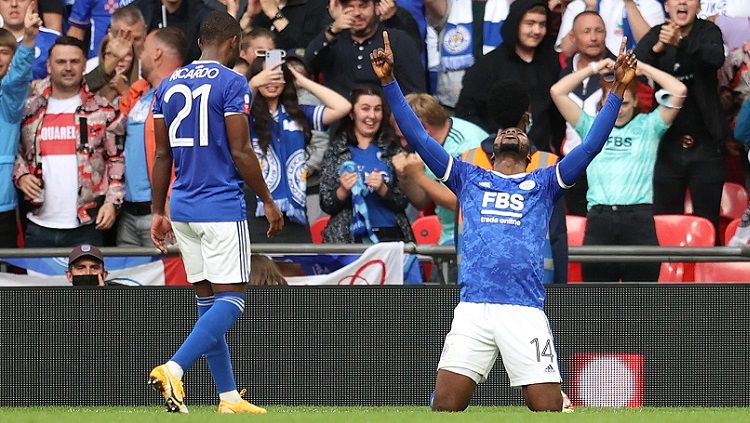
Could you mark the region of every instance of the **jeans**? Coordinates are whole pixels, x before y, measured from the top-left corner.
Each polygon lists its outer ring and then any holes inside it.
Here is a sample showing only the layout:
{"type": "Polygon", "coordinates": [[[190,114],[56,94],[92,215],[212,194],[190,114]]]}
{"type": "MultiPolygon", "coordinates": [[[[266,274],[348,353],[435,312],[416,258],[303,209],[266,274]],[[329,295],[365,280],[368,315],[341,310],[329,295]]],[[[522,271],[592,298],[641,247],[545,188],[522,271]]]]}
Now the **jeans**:
{"type": "Polygon", "coordinates": [[[118,218],[119,222],[117,233],[117,246],[153,247],[153,243],[150,232],[152,220],[152,214],[137,216],[123,210],[118,218]]]}
{"type": "Polygon", "coordinates": [[[99,246],[103,245],[103,232],[96,229],[94,223],[89,224],[71,229],[59,229],[43,227],[32,222],[29,222],[26,230],[25,239],[25,246],[28,248],[44,248],[67,247],[72,247],[84,244],[89,244],[99,246]]]}

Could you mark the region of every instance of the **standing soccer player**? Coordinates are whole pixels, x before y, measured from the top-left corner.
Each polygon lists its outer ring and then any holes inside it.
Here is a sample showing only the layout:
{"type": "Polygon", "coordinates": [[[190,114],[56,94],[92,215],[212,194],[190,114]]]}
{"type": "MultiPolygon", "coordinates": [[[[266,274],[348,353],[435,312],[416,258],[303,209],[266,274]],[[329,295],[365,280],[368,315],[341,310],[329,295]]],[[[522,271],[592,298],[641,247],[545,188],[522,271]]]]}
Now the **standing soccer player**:
{"type": "Polygon", "coordinates": [[[263,179],[258,160],[250,144],[248,121],[250,94],[245,78],[230,69],[239,54],[241,27],[228,13],[215,11],[207,15],[201,24],[198,42],[202,52],[200,59],[176,71],[162,82],[155,94],[154,112],[156,143],[156,157],[153,169],[152,227],[151,236],[156,246],[165,253],[165,239],[176,239],[182,255],[188,279],[195,289],[199,317],[190,335],[167,363],[153,368],[148,380],[164,397],[168,412],[188,413],[181,376],[204,354],[220,396],[219,413],[266,413],[265,409],[257,407],[242,399],[236,388],[225,334],[244,311],[244,293],[250,278],[250,249],[242,182],[247,183],[265,204],[265,215],[270,225],[267,234],[270,238],[282,229],[283,220],[263,179]],[[165,216],[165,203],[173,161],[176,177],[171,191],[170,217],[165,216]]]}
{"type": "Polygon", "coordinates": [[[393,76],[393,58],[387,33],[383,33],[385,49],[377,49],[371,55],[372,65],[383,86],[397,122],[406,139],[416,150],[430,169],[456,194],[462,207],[464,230],[459,250],[463,254],[459,272],[460,302],[455,309],[451,330],[446,338],[439,364],[432,408],[437,411],[462,411],[468,406],[477,384],[485,380],[494,364],[499,350],[512,386],[521,386],[526,404],[531,411],[561,411],[563,404],[557,358],[548,321],[543,311],[545,292],[542,284],[543,268],[543,248],[554,203],[583,173],[588,164],[602,148],[616,120],[625,89],[635,76],[636,60],[632,53],[626,53],[624,39],[614,69],[616,81],[586,140],[556,165],[526,174],[525,170],[530,158],[530,145],[527,135],[517,127],[499,131],[494,143],[494,169],[490,171],[452,158],[436,141],[430,138],[404,98],[393,76]]]}

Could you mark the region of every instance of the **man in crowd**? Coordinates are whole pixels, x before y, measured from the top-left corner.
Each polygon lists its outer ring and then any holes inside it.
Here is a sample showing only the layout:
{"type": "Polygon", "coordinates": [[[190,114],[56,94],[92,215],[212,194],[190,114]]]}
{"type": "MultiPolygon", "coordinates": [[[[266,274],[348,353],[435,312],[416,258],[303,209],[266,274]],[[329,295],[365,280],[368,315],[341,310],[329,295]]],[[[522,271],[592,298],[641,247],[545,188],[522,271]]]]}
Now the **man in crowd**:
{"type": "Polygon", "coordinates": [[[95,246],[87,244],[77,246],[70,252],[68,260],[68,269],[66,273],[67,280],[75,286],[104,286],[108,273],[105,269],[103,256],[100,250],[95,246]]]}
{"type": "Polygon", "coordinates": [[[174,27],[167,27],[152,31],[147,37],[140,55],[142,79],[135,82],[119,104],[120,110],[127,120],[126,142],[124,151],[127,158],[125,165],[125,193],[117,236],[117,246],[153,246],[150,234],[151,217],[151,173],[155,151],[154,120],[152,112],[155,90],[163,80],[182,65],[187,50],[187,41],[182,31],[174,27]]]}
{"type": "MultiPolygon", "coordinates": [[[[683,214],[685,191],[690,190],[695,215],[709,219],[718,231],[721,196],[725,177],[724,158],[724,147],[729,134],[727,123],[720,104],[717,71],[725,61],[723,42],[721,31],[714,23],[696,17],[700,7],[700,0],[666,0],[665,7],[670,19],[663,24],[652,28],[635,49],[638,59],[674,76],[688,87],[688,94],[680,112],[660,143],[654,175],[654,214],[683,214]]],[[[670,104],[668,97],[661,100],[670,104]]],[[[721,239],[717,234],[716,241],[721,239]]]]}
{"type": "MultiPolygon", "coordinates": [[[[3,27],[13,35],[18,43],[23,43],[25,32],[25,26],[24,21],[28,9],[31,8],[32,12],[36,13],[37,3],[32,0],[15,0],[11,1],[0,1],[0,16],[2,17],[3,27]]],[[[54,42],[61,34],[56,31],[40,26],[39,33],[36,37],[35,57],[33,67],[33,79],[41,79],[47,76],[47,61],[49,50],[54,42]]]]}
{"type": "MultiPolygon", "coordinates": [[[[305,60],[313,75],[322,73],[328,87],[348,98],[350,92],[356,85],[364,83],[377,84],[377,79],[369,63],[369,54],[375,49],[383,46],[382,34],[384,27],[376,11],[375,0],[341,0],[333,3],[334,7],[330,12],[333,22],[314,39],[310,43],[306,49],[305,60]]],[[[419,50],[410,35],[398,29],[391,28],[387,30],[394,41],[395,49],[394,53],[398,59],[395,72],[401,82],[405,93],[418,92],[425,92],[425,73],[421,63],[419,50]]]]}
{"type": "Polygon", "coordinates": [[[188,53],[184,60],[184,65],[197,59],[200,55],[200,51],[196,42],[200,25],[203,18],[212,10],[201,1],[177,0],[135,0],[132,6],[137,7],[142,13],[149,32],[162,27],[174,27],[180,29],[184,34],[186,39],[189,40],[188,47],[188,53]],[[166,19],[165,23],[162,19],[166,19]]]}
{"type": "Polygon", "coordinates": [[[24,25],[25,29],[22,42],[18,45],[14,36],[7,29],[0,29],[0,89],[0,156],[0,214],[0,248],[15,248],[17,244],[17,230],[16,213],[17,199],[16,190],[13,184],[13,164],[18,147],[20,134],[20,124],[29,84],[32,80],[32,67],[34,62],[35,40],[39,32],[41,21],[32,4],[25,11],[24,25]]]}
{"type": "Polygon", "coordinates": [[[558,57],[552,48],[552,41],[549,31],[550,13],[544,0],[515,0],[511,6],[506,20],[502,28],[503,43],[492,51],[479,59],[467,72],[463,80],[463,87],[456,108],[456,116],[475,123],[490,133],[496,132],[488,112],[488,81],[508,79],[521,81],[530,90],[532,127],[529,136],[539,150],[545,151],[558,150],[564,133],[564,122],[549,96],[549,89],[558,80],[560,69],[558,57]]]}
{"type": "Polygon", "coordinates": [[[35,208],[27,215],[29,222],[25,236],[26,247],[64,247],[86,243],[102,246],[103,238],[102,231],[109,229],[114,224],[117,211],[123,199],[123,165],[122,142],[124,134],[124,120],[107,100],[91,92],[82,81],[85,62],[85,49],[79,40],[65,36],[57,39],[51,49],[48,67],[50,76],[38,84],[36,92],[26,101],[21,128],[21,143],[14,171],[14,182],[35,208]]]}

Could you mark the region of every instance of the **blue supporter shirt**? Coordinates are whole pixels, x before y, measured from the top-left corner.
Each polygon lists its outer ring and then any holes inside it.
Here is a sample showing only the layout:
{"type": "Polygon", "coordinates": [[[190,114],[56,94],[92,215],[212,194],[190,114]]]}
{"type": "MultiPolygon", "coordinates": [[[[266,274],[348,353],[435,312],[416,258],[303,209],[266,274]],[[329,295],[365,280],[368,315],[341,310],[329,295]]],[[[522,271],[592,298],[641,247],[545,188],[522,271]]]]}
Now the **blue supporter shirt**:
{"type": "Polygon", "coordinates": [[[98,57],[101,40],[105,37],[109,28],[112,14],[118,9],[124,7],[133,2],[133,0],[75,0],[68,21],[69,24],[83,29],[91,28],[90,44],[87,58],[98,57]]]}
{"type": "Polygon", "coordinates": [[[151,109],[155,91],[152,87],[141,97],[129,113],[127,123],[127,134],[124,151],[125,157],[125,200],[131,202],[142,202],[151,201],[151,186],[148,174],[145,146],[145,123],[151,109]]]}
{"type": "Polygon", "coordinates": [[[235,114],[248,114],[251,94],[245,77],[214,61],[196,61],[177,70],[162,82],[155,93],[154,118],[165,118],[174,162],[176,179],[173,185],[170,204],[172,220],[187,222],[222,222],[241,221],[246,219],[246,205],[242,188],[243,183],[232,157],[226,127],[224,121],[225,116],[235,114]]]}
{"type": "MultiPolygon", "coordinates": [[[[352,160],[360,167],[359,176],[362,181],[372,172],[379,172],[383,174],[384,183],[390,182],[392,176],[389,166],[380,159],[380,151],[375,143],[370,143],[367,149],[362,149],[356,146],[349,146],[352,156],[352,160]]],[[[393,212],[386,207],[381,197],[376,192],[372,192],[364,198],[368,209],[370,221],[372,227],[396,227],[397,223],[393,212]]]]}
{"type": "MultiPolygon", "coordinates": [[[[33,79],[44,79],[47,75],[47,64],[50,48],[61,35],[59,32],[44,27],[40,27],[39,33],[36,39],[36,44],[34,54],[34,61],[32,69],[33,79]]],[[[22,41],[22,36],[16,40],[20,45],[22,41]]]]}

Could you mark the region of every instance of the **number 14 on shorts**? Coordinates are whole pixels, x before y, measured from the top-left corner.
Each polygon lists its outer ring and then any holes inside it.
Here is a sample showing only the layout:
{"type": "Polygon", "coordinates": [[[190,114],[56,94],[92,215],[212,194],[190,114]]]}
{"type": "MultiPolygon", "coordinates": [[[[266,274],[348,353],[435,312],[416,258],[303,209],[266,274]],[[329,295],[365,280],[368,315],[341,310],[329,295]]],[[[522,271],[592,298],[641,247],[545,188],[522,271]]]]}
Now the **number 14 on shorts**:
{"type": "Polygon", "coordinates": [[[547,339],[543,347],[540,350],[540,343],[539,338],[535,338],[530,341],[530,343],[535,345],[536,352],[537,362],[541,362],[543,357],[549,357],[550,363],[554,363],[554,356],[551,341],[551,339],[547,339]]]}

